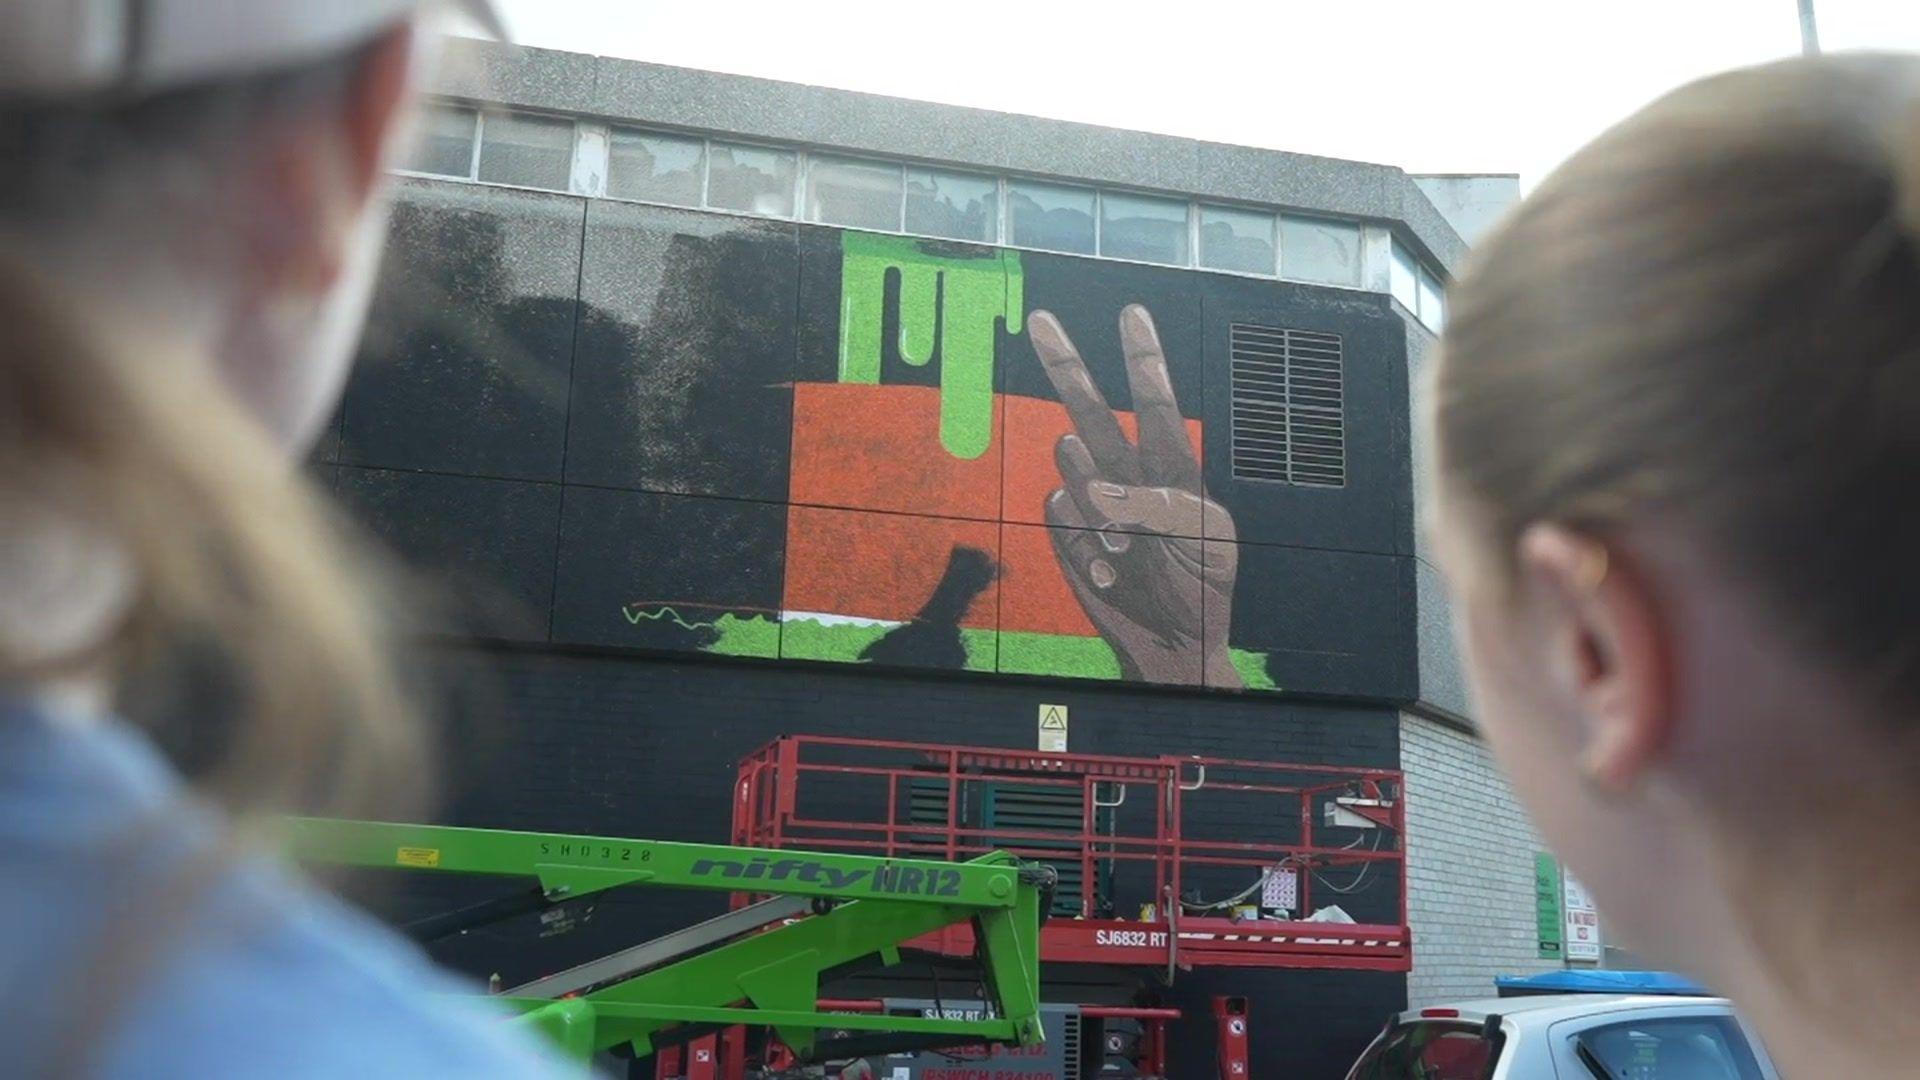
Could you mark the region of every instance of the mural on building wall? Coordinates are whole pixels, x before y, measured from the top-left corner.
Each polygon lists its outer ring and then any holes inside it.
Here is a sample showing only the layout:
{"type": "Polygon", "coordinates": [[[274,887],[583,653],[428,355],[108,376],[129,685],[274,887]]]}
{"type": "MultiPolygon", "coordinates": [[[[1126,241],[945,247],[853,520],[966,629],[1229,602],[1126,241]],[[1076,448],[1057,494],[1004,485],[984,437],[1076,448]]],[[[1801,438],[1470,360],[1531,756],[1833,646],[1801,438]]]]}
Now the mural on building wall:
{"type": "Polygon", "coordinates": [[[1235,561],[1231,515],[1203,495],[1200,423],[1182,417],[1150,313],[1137,304],[1115,312],[1134,409],[1117,413],[1102,395],[1065,328],[1050,311],[1028,310],[1021,252],[848,232],[842,233],[835,381],[795,383],[781,656],[1230,687],[1271,685],[1259,656],[1242,658],[1254,678],[1244,678],[1227,645],[1235,561]],[[1056,399],[995,393],[999,343],[1024,331],[1056,399]]]}
{"type": "MultiPolygon", "coordinates": [[[[425,194],[395,222],[434,242],[396,245],[382,290],[401,355],[358,371],[343,423],[342,490],[369,487],[352,469],[411,470],[407,500],[386,500],[375,524],[424,562],[503,579],[530,609],[550,597],[545,625],[511,634],[579,644],[1234,688],[1400,694],[1412,685],[1410,642],[1399,641],[1411,584],[1395,551],[1396,495],[1377,481],[1324,492],[1241,479],[1229,467],[1225,325],[1243,318],[1341,331],[1359,356],[1392,358],[1394,317],[1369,300],[1187,271],[593,200],[450,187],[425,194]],[[505,312],[516,338],[539,344],[539,364],[509,364],[473,326],[505,312]],[[407,507],[459,506],[445,530],[409,527],[407,507]],[[445,299],[407,303],[408,286],[445,280],[445,299]],[[471,288],[469,266],[489,267],[494,287],[471,288]],[[511,551],[487,537],[513,534],[511,551]]],[[[1394,454],[1385,422],[1356,426],[1349,456],[1358,479],[1394,454]]],[[[1369,373],[1349,376],[1349,401],[1378,413],[1405,390],[1369,373]]]]}
{"type": "MultiPolygon", "coordinates": [[[[710,573],[670,572],[632,564],[632,575],[652,584],[643,598],[621,597],[619,610],[632,642],[742,655],[1259,689],[1277,688],[1264,653],[1230,645],[1239,548],[1231,513],[1204,490],[1202,420],[1184,411],[1151,310],[1143,302],[1107,306],[1115,347],[1088,354],[1056,313],[1034,304],[1021,251],[824,229],[806,249],[819,256],[801,271],[802,318],[822,327],[802,336],[786,416],[790,434],[779,604],[745,605],[724,583],[744,572],[700,543],[692,549],[710,573]],[[1115,409],[1100,385],[1118,379],[1132,407],[1115,409]],[[1037,378],[1002,379],[1016,362],[1037,378]]],[[[683,321],[685,303],[710,304],[712,271],[680,236],[647,315],[650,323],[683,321]]],[[[669,336],[680,359],[663,361],[645,348],[646,397],[688,392],[722,357],[703,353],[704,339],[683,327],[669,336]]]]}

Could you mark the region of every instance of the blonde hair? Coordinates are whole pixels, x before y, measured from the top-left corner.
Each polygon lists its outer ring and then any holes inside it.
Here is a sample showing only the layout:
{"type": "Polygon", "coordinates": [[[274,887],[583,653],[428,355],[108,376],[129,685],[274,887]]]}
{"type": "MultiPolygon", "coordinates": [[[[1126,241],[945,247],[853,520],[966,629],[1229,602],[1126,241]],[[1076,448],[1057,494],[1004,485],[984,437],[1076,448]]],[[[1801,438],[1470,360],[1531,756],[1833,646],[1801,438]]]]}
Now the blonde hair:
{"type": "MultiPolygon", "coordinates": [[[[119,686],[138,690],[126,708],[184,735],[200,787],[232,809],[330,811],[412,808],[422,753],[412,709],[388,660],[389,638],[368,591],[380,584],[361,544],[229,389],[210,357],[166,353],[166,335],[112,325],[111,311],[79,310],[61,284],[26,267],[79,242],[90,222],[128,220],[170,200],[205,199],[206,183],[262,125],[340,101],[368,51],[363,47],[301,68],[178,91],[156,99],[0,107],[0,155],[10,162],[0,183],[0,272],[0,502],[10,527],[38,521],[112,554],[125,570],[126,601],[101,635],[50,654],[44,642],[0,639],[0,685],[41,685],[76,670],[109,671],[119,686]]],[[[126,238],[128,265],[141,259],[138,236],[126,238]]]]}
{"type": "Polygon", "coordinates": [[[1785,62],[1705,79],[1669,95],[1605,134],[1553,173],[1475,253],[1454,288],[1432,405],[1438,479],[1449,506],[1461,506],[1483,549],[1509,561],[1521,531],[1532,522],[1556,522],[1600,534],[1653,514],[1679,523],[1753,587],[1806,646],[1852,669],[1878,703],[1920,704],[1920,641],[1911,604],[1920,594],[1920,519],[1911,485],[1920,474],[1920,57],[1857,55],[1785,62]]]}

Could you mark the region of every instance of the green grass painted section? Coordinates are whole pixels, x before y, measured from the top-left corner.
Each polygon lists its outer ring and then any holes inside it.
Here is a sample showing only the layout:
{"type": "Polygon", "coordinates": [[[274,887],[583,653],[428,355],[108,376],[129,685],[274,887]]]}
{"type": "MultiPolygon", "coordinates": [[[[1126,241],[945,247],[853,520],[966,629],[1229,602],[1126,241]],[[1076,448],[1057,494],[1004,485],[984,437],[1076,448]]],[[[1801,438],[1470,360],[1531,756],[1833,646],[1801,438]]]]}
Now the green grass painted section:
{"type": "Polygon", "coordinates": [[[886,633],[889,627],[842,624],[824,624],[805,619],[784,621],[782,625],[780,654],[783,658],[848,663],[858,662],[862,652],[886,633]]]}
{"type": "Polygon", "coordinates": [[[728,655],[774,658],[779,655],[781,636],[781,624],[773,619],[758,615],[742,617],[727,613],[714,621],[714,627],[721,635],[718,641],[706,647],[706,651],[728,655]]]}
{"type": "MultiPolygon", "coordinates": [[[[743,616],[727,613],[707,622],[688,622],[671,606],[649,611],[626,608],[622,611],[629,624],[666,620],[690,632],[712,629],[719,638],[701,651],[736,656],[797,659],[841,663],[862,663],[863,652],[895,627],[880,625],[825,624],[809,619],[778,621],[762,615],[743,616]]],[[[960,635],[966,654],[965,670],[1110,680],[1122,678],[1120,663],[1108,643],[1097,637],[963,628],[960,635]]],[[[1229,656],[1249,690],[1274,691],[1280,689],[1266,671],[1266,653],[1233,648],[1229,656]]]]}
{"type": "Polygon", "coordinates": [[[1120,679],[1122,674],[1117,655],[1103,639],[1084,636],[1002,631],[1000,671],[1008,673],[1063,676],[1094,679],[1120,679]]]}
{"type": "Polygon", "coordinates": [[[1229,649],[1229,658],[1241,676],[1247,690],[1275,691],[1280,689],[1270,676],[1267,670],[1268,655],[1261,652],[1238,649],[1229,649]]]}
{"type": "Polygon", "coordinates": [[[1023,318],[1023,274],[1018,252],[998,251],[986,259],[954,258],[928,253],[919,240],[851,231],[842,232],[843,259],[838,375],[842,383],[878,384],[881,379],[886,276],[890,270],[900,274],[898,349],[906,363],[925,366],[934,356],[937,332],[940,362],[940,437],[943,447],[956,458],[973,460],[985,453],[992,438],[993,374],[997,329],[1019,334],[1023,318]]]}
{"type": "Polygon", "coordinates": [[[996,671],[998,662],[999,633],[993,630],[963,628],[961,632],[963,646],[967,652],[966,670],[985,671],[996,671]]]}
{"type": "MultiPolygon", "coordinates": [[[[780,654],[783,658],[845,663],[863,663],[862,656],[866,649],[895,627],[879,625],[824,624],[809,619],[789,620],[782,623],[780,635],[780,654]]],[[[961,628],[962,645],[966,652],[965,670],[996,671],[997,634],[993,630],[961,628]]]]}

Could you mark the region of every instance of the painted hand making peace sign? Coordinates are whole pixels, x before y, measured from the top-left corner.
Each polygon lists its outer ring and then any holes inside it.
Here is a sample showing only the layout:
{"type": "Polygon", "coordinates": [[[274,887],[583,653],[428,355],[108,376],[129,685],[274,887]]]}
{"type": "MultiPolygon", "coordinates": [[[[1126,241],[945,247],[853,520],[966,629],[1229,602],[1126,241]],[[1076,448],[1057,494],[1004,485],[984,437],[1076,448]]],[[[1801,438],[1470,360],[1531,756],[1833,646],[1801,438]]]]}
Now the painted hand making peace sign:
{"type": "Polygon", "coordinates": [[[1225,509],[1205,496],[1200,468],[1169,380],[1163,350],[1148,310],[1134,303],[1120,312],[1120,335],[1137,423],[1138,442],[1129,442],[1064,328],[1049,311],[1033,311],[1026,324],[1033,345],[1076,430],[1060,438],[1054,451],[1063,486],[1047,497],[1045,513],[1059,565],[1092,622],[1118,656],[1126,678],[1153,682],[1242,686],[1229,657],[1227,638],[1237,558],[1232,519],[1225,509]],[[1201,541],[1203,521],[1210,535],[1201,541]]]}

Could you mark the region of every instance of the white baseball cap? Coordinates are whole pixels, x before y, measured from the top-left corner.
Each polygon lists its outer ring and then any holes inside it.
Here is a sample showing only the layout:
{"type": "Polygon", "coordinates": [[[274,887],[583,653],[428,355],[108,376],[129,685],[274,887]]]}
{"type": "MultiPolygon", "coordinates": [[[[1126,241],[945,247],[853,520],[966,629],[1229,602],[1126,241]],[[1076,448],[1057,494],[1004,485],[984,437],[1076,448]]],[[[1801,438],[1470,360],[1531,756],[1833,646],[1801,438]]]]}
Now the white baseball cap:
{"type": "MultiPolygon", "coordinates": [[[[0,98],[61,98],[108,92],[140,95],[213,78],[244,75],[313,60],[368,39],[428,6],[428,0],[0,0],[0,98]]],[[[460,0],[454,6],[495,37],[505,38],[489,0],[460,0]]]]}

